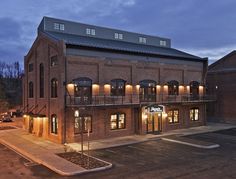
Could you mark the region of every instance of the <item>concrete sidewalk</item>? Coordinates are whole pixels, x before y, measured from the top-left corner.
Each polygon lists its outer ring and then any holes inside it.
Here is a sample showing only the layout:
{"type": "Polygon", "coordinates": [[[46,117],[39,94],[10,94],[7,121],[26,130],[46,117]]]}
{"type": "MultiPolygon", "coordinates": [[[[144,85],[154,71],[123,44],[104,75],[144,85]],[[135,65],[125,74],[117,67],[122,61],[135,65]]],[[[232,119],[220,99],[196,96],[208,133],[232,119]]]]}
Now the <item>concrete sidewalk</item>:
{"type": "MultiPolygon", "coordinates": [[[[155,135],[151,134],[143,135],[133,135],[129,136],[112,138],[99,140],[91,141],[90,144],[90,148],[91,150],[108,148],[120,146],[124,145],[128,145],[147,141],[151,140],[155,140],[159,139],[166,138],[173,136],[184,136],[197,134],[211,132],[233,128],[236,128],[236,125],[227,124],[221,123],[207,123],[207,125],[205,126],[194,127],[185,129],[179,129],[168,132],[166,132],[162,134],[155,135]]],[[[79,151],[81,150],[81,146],[80,143],[69,143],[68,146],[74,150],[79,151]]],[[[85,137],[84,146],[84,150],[87,150],[87,142],[85,137]]],[[[210,147],[208,148],[211,148],[210,144],[205,143],[207,149],[209,145],[210,147]]],[[[195,143],[200,143],[197,142],[195,139],[195,143]]],[[[194,142],[194,139],[190,141],[194,142]]],[[[206,148],[205,147],[201,147],[204,148],[206,148]]]]}
{"type": "MultiPolygon", "coordinates": [[[[1,131],[0,134],[0,143],[1,143],[7,146],[26,157],[27,158],[39,164],[41,164],[52,170],[57,173],[64,176],[69,176],[84,173],[90,172],[90,170],[87,170],[83,168],[56,155],[56,153],[63,153],[64,151],[64,146],[60,144],[58,144],[39,138],[27,133],[21,129],[12,129],[10,130],[1,131]]],[[[98,170],[106,169],[111,167],[111,164],[106,167],[100,168],[98,170]]],[[[95,171],[95,169],[91,169],[91,171],[95,171]]]]}

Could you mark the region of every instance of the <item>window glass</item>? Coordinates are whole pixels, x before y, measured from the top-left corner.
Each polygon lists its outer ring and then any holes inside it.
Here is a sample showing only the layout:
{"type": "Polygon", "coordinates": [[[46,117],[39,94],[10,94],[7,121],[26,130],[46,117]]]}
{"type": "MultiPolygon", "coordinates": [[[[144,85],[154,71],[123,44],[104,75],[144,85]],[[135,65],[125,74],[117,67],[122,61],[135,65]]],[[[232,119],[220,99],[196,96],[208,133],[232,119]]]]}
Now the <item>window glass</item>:
{"type": "Polygon", "coordinates": [[[53,78],[51,81],[51,98],[57,98],[58,96],[58,92],[57,94],[58,88],[58,83],[57,79],[53,78]]]}
{"type": "Polygon", "coordinates": [[[191,109],[190,110],[190,120],[193,121],[198,121],[199,119],[199,108],[193,108],[191,109]]]}
{"type": "Polygon", "coordinates": [[[28,72],[32,72],[33,70],[33,63],[30,63],[28,67],[28,72]]]}
{"type": "Polygon", "coordinates": [[[125,119],[126,121],[125,116],[125,114],[123,113],[120,114],[120,113],[116,114],[112,114],[110,120],[111,129],[113,130],[120,129],[124,129],[125,127],[125,119]]]}
{"type": "Polygon", "coordinates": [[[34,97],[34,93],[33,82],[29,82],[29,98],[33,98],[34,97]]]}
{"type": "Polygon", "coordinates": [[[40,94],[39,94],[41,99],[42,98],[44,97],[44,65],[42,64],[40,64],[39,69],[39,82],[40,88],[39,86],[40,90],[40,94]]]}
{"type": "Polygon", "coordinates": [[[57,134],[58,132],[58,119],[56,115],[54,113],[51,117],[51,133],[57,134]]]}
{"type": "Polygon", "coordinates": [[[55,55],[50,58],[51,64],[52,67],[58,65],[58,60],[57,55],[55,55]]]}
{"type": "Polygon", "coordinates": [[[82,133],[87,133],[89,129],[89,132],[92,132],[92,117],[90,116],[81,116],[79,117],[75,117],[75,127],[74,125],[75,130],[75,134],[77,134],[81,133],[82,130],[84,132],[82,133]]]}
{"type": "Polygon", "coordinates": [[[125,85],[126,81],[121,79],[113,79],[115,80],[111,80],[111,96],[125,96],[125,85]]]}
{"type": "Polygon", "coordinates": [[[168,122],[171,123],[178,123],[179,121],[179,110],[169,110],[167,113],[168,122]]]}

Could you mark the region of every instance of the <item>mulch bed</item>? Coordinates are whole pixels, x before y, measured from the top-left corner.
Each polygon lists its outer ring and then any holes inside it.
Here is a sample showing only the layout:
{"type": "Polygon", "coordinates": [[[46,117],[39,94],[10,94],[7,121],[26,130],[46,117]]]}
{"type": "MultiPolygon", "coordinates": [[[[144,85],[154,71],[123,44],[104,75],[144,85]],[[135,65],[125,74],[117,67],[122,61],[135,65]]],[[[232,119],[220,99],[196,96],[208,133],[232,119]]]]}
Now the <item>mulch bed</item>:
{"type": "Polygon", "coordinates": [[[15,127],[9,126],[0,126],[0,130],[6,130],[13,129],[17,129],[15,127]]]}
{"type": "Polygon", "coordinates": [[[59,156],[69,161],[86,169],[91,169],[103,167],[110,165],[107,163],[105,163],[92,157],[88,157],[87,155],[82,155],[81,153],[75,152],[64,152],[66,153],[62,153],[56,154],[59,156]]]}

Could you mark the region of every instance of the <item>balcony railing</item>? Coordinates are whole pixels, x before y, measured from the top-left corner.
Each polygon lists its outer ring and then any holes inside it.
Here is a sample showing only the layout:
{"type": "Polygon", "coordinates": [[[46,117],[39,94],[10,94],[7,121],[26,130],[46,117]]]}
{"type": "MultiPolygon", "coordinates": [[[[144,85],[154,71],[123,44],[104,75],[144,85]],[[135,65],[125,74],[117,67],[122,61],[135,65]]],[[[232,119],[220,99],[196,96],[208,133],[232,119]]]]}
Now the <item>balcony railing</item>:
{"type": "Polygon", "coordinates": [[[173,103],[177,103],[198,102],[207,102],[216,100],[215,96],[211,96],[207,95],[201,96],[181,95],[161,95],[163,94],[152,96],[144,96],[136,95],[132,94],[132,95],[121,96],[117,96],[99,95],[88,97],[78,97],[70,95],[66,95],[66,102],[67,106],[92,106],[113,105],[124,105],[139,104],[143,104],[148,103],[146,104],[155,103],[162,104],[173,103]]]}

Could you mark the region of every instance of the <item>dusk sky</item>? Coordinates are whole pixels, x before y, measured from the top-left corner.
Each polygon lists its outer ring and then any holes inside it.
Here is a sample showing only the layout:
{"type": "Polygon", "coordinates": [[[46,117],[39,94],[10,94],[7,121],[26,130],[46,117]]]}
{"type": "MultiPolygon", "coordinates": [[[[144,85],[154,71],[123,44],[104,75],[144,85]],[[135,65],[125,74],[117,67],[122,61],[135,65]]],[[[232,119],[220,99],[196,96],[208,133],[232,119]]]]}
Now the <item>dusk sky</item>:
{"type": "Polygon", "coordinates": [[[201,57],[209,57],[209,63],[222,57],[236,48],[236,13],[235,9],[236,5],[236,0],[224,0],[220,1],[212,0],[40,0],[1,0],[0,13],[0,61],[20,61],[23,65],[23,59],[36,37],[37,28],[43,16],[47,16],[91,24],[147,34],[166,37],[172,39],[172,47],[188,52],[201,57]]]}

